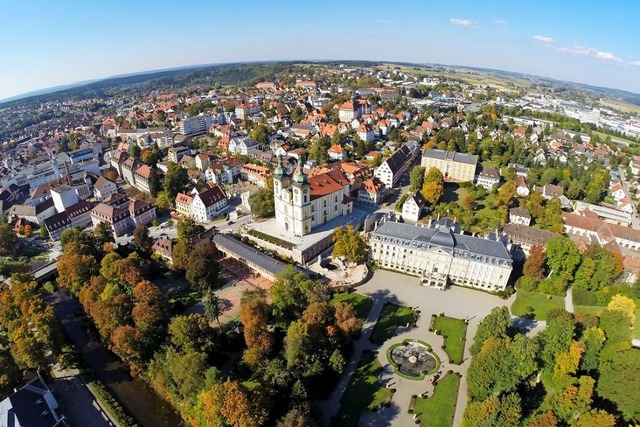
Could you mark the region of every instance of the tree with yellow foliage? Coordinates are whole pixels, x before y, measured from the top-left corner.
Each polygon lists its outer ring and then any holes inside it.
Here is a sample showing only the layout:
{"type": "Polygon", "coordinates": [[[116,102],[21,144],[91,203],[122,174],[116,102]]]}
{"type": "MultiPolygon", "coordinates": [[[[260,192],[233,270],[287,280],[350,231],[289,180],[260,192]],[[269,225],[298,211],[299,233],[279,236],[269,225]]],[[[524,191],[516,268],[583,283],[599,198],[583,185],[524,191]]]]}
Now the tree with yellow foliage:
{"type": "Polygon", "coordinates": [[[614,295],[611,301],[607,306],[608,310],[613,311],[620,311],[624,313],[629,319],[631,325],[635,324],[636,319],[635,314],[636,305],[634,301],[630,298],[623,295],[617,294],[619,295],[614,295]]]}

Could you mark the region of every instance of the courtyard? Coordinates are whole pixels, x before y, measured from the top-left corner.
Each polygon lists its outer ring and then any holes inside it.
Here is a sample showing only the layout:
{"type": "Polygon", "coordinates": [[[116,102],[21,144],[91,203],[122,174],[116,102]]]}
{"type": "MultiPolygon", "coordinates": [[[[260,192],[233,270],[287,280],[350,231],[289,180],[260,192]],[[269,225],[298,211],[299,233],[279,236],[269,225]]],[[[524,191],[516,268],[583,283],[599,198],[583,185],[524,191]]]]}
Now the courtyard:
{"type": "Polygon", "coordinates": [[[467,396],[466,374],[471,358],[469,351],[479,323],[494,307],[511,305],[513,298],[507,300],[479,291],[456,287],[443,291],[421,286],[418,278],[384,270],[376,270],[370,280],[356,289],[356,293],[372,297],[373,305],[365,321],[360,339],[354,343],[354,350],[343,377],[329,400],[319,402],[327,420],[339,414],[343,418],[345,409],[349,412],[348,419],[353,419],[353,409],[347,409],[352,405],[351,398],[360,380],[355,368],[360,369],[362,356],[374,352],[380,369],[377,374],[377,385],[370,384],[372,370],[369,377],[370,397],[359,397],[368,403],[357,407],[365,410],[360,419],[360,425],[373,426],[398,426],[415,425],[414,414],[427,425],[444,427],[461,423],[467,396]],[[430,372],[420,380],[400,375],[387,356],[391,349],[404,341],[410,342],[419,340],[431,347],[430,351],[441,363],[435,372],[430,372]],[[433,317],[443,313],[447,316],[438,323],[448,334],[447,352],[444,348],[443,336],[429,330],[433,317]],[[417,415],[408,411],[414,395],[423,396],[415,402],[421,412],[417,415]],[[447,353],[456,353],[459,364],[450,363],[451,356],[447,353]],[[437,415],[429,416],[435,406],[443,408],[437,415]],[[381,390],[390,390],[391,394],[384,394],[381,390]],[[390,400],[380,398],[390,395],[390,400]],[[466,322],[466,328],[460,327],[466,322]]]}

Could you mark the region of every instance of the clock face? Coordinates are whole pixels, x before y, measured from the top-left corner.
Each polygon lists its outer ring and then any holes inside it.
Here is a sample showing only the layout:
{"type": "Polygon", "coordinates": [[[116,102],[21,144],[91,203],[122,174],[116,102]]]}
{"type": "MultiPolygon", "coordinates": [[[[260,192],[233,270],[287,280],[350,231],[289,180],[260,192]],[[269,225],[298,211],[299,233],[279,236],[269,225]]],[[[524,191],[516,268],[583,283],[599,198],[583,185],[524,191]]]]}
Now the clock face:
{"type": "Polygon", "coordinates": [[[300,192],[296,189],[294,190],[295,194],[298,194],[300,192]]]}

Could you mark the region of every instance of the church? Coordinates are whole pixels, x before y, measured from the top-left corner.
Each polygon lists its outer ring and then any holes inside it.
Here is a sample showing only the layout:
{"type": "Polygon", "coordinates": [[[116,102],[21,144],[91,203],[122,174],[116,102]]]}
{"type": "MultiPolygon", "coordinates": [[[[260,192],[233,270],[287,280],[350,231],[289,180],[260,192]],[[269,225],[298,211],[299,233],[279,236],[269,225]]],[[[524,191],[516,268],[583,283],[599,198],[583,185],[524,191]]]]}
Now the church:
{"type": "Polygon", "coordinates": [[[289,233],[295,236],[301,236],[309,234],[313,228],[320,226],[335,218],[345,215],[350,215],[353,210],[353,203],[350,197],[350,181],[340,169],[333,170],[311,177],[306,176],[299,165],[293,176],[287,175],[280,159],[275,170],[273,180],[276,223],[280,225],[289,233]]]}

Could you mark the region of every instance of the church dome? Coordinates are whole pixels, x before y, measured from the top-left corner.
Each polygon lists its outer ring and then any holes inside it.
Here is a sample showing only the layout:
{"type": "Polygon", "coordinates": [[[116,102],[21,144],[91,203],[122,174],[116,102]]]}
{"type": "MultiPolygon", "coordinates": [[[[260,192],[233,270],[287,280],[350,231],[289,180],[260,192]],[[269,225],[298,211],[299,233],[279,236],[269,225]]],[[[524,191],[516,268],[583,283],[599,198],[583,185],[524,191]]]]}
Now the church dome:
{"type": "Polygon", "coordinates": [[[455,240],[452,232],[446,226],[441,226],[433,235],[430,240],[430,244],[443,247],[453,248],[455,245],[455,240]]]}

